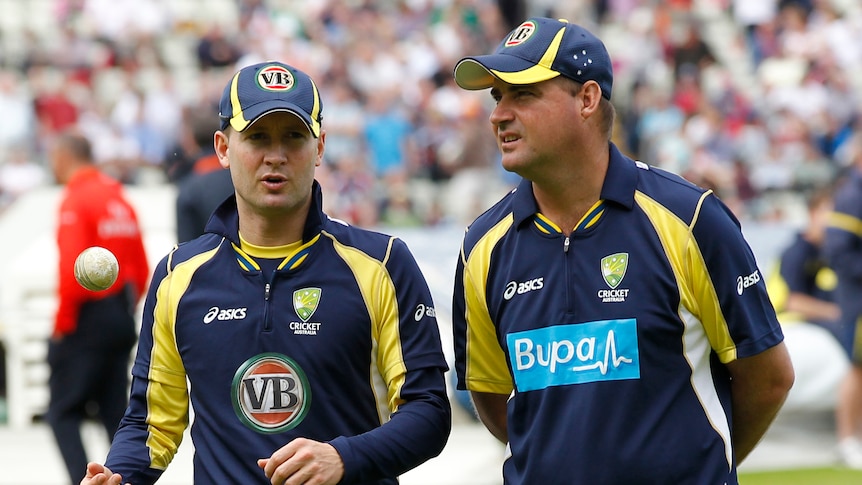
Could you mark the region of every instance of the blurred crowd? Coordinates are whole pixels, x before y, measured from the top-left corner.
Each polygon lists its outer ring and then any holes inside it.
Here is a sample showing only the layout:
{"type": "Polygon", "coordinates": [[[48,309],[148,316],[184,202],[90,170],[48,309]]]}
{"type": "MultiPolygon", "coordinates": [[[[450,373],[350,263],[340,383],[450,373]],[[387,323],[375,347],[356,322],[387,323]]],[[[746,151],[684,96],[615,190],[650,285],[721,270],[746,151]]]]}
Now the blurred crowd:
{"type": "Polygon", "coordinates": [[[862,156],[857,127],[862,100],[862,11],[856,0],[127,0],[0,0],[0,112],[7,121],[0,133],[0,212],[25,191],[54,182],[45,162],[46,148],[54,135],[74,125],[91,139],[98,163],[125,184],[176,184],[215,167],[199,161],[209,150],[199,133],[211,135],[219,96],[228,76],[237,66],[270,59],[282,60],[307,72],[320,83],[327,142],[324,165],[318,172],[329,214],[359,225],[425,225],[468,221],[517,183],[499,167],[497,150],[487,120],[494,103],[487,93],[465,92],[453,84],[452,69],[460,56],[492,52],[498,39],[530,15],[562,17],[588,27],[605,40],[615,65],[616,143],[625,153],[713,188],[745,220],[784,220],[804,213],[804,194],[834,182],[855,157],[862,156]]]}

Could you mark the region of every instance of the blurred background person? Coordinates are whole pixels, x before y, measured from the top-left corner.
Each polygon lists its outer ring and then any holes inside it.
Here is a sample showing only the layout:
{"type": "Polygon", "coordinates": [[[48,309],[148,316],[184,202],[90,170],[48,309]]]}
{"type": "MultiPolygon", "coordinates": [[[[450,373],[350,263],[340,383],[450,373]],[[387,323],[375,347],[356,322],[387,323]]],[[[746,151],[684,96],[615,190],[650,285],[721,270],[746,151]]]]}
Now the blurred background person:
{"type": "Polygon", "coordinates": [[[190,113],[190,127],[195,143],[198,148],[190,173],[177,182],[176,219],[177,243],[189,241],[203,234],[205,226],[216,207],[234,192],[230,172],[220,165],[213,146],[213,135],[219,128],[217,114],[204,108],[190,113]]]}
{"type": "Polygon", "coordinates": [[[839,391],[836,413],[839,458],[844,465],[856,469],[862,469],[862,441],[859,436],[862,431],[862,296],[862,219],[862,139],[858,133],[853,145],[854,150],[853,164],[834,195],[834,210],[829,220],[824,243],[824,251],[828,263],[835,271],[838,279],[837,301],[841,309],[842,336],[841,341],[845,348],[851,364],[839,391]]]}
{"type": "Polygon", "coordinates": [[[840,339],[839,323],[840,307],[834,302],[837,279],[834,271],[826,263],[821,251],[828,221],[833,209],[832,188],[828,187],[817,191],[808,198],[808,221],[804,228],[797,232],[790,244],[782,251],[776,267],[767,283],[768,290],[780,322],[784,325],[799,322],[811,323],[821,326],[830,332],[836,339],[840,339]]]}
{"type": "Polygon", "coordinates": [[[59,251],[58,282],[58,303],[54,329],[48,349],[50,399],[47,418],[66,466],[70,483],[77,483],[84,475],[88,460],[81,436],[81,426],[84,420],[92,416],[97,418],[111,440],[128,403],[128,373],[132,349],[136,341],[135,310],[149,279],[149,268],[136,213],[125,197],[121,185],[98,170],[94,165],[90,142],[80,134],[65,131],[54,140],[50,152],[51,163],[57,182],[65,186],[58,217],[57,242],[59,251]],[[79,285],[74,276],[74,262],[81,252],[92,246],[106,247],[117,257],[120,269],[117,281],[109,289],[93,293],[79,285]]]}

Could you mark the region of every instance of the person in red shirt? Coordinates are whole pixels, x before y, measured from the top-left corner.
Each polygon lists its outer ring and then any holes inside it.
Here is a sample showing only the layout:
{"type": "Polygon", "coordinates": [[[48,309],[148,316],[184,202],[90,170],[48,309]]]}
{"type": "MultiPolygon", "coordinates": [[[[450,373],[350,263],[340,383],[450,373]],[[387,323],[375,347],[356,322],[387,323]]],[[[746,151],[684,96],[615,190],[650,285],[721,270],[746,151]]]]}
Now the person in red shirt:
{"type": "Polygon", "coordinates": [[[63,458],[72,483],[77,483],[86,472],[87,458],[80,431],[81,423],[94,409],[109,438],[113,437],[127,405],[129,367],[132,349],[137,339],[135,316],[136,307],[145,290],[149,276],[149,268],[137,215],[125,197],[120,183],[104,174],[95,166],[90,142],[78,133],[66,132],[57,136],[50,148],[50,160],[57,182],[65,186],[60,205],[57,230],[58,257],[58,307],[48,352],[50,401],[46,417],[63,458]],[[88,291],[78,284],[74,276],[74,262],[81,252],[90,246],[100,246],[112,251],[119,261],[119,274],[116,282],[108,289],[98,292],[88,291]]]}

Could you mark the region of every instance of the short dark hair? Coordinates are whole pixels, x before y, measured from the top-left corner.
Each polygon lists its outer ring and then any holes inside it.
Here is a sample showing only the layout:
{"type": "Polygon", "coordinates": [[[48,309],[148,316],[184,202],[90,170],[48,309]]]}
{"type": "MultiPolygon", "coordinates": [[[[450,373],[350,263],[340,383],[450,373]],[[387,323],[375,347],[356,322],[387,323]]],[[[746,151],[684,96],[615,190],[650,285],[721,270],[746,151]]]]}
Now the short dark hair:
{"type": "MultiPolygon", "coordinates": [[[[601,96],[599,104],[599,110],[601,117],[603,132],[609,141],[612,137],[616,114],[615,107],[611,101],[603,96],[601,96]]],[[[561,78],[566,80],[571,87],[570,94],[575,97],[581,91],[583,84],[566,77],[561,76],[561,78]]]]}
{"type": "Polygon", "coordinates": [[[56,145],[64,149],[76,159],[83,162],[90,163],[94,162],[91,142],[83,135],[74,131],[68,131],[58,135],[55,141],[56,145]]]}
{"type": "Polygon", "coordinates": [[[202,107],[199,109],[194,109],[189,113],[191,129],[191,133],[194,141],[200,148],[207,148],[211,146],[213,142],[213,135],[220,127],[220,123],[217,111],[208,107],[202,107]]]}
{"type": "Polygon", "coordinates": [[[833,195],[834,187],[830,184],[816,189],[807,196],[807,206],[809,210],[813,210],[826,203],[832,202],[834,197],[833,195]]]}

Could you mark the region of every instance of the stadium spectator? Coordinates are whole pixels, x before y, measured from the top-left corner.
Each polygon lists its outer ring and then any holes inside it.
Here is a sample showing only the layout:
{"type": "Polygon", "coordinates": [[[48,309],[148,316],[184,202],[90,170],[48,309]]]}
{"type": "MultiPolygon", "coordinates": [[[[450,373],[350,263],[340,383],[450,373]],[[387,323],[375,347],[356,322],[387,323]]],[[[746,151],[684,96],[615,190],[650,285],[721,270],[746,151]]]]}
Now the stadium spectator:
{"type": "MultiPolygon", "coordinates": [[[[19,73],[9,69],[0,68],[0,113],[5,113],[6,118],[16,121],[7,125],[4,130],[0,130],[0,151],[4,151],[13,146],[18,146],[30,150],[33,145],[32,141],[36,127],[36,117],[35,108],[32,97],[32,87],[27,84],[24,77],[19,73]]],[[[26,153],[28,158],[31,153],[26,153]]]]}
{"type": "Polygon", "coordinates": [[[412,139],[413,127],[397,95],[397,91],[387,91],[381,90],[370,93],[367,106],[367,110],[363,133],[365,143],[368,147],[368,154],[373,172],[379,179],[384,181],[389,176],[398,176],[402,174],[410,174],[415,168],[411,166],[414,156],[415,145],[412,139]]]}
{"type": "Polygon", "coordinates": [[[196,52],[199,65],[202,69],[218,68],[231,66],[238,61],[242,53],[235,41],[226,34],[221,26],[214,24],[208,28],[204,36],[199,40],[196,52]]]}
{"type": "Polygon", "coordinates": [[[0,158],[0,207],[0,212],[18,198],[29,191],[46,183],[49,177],[47,172],[43,166],[28,158],[30,151],[22,146],[8,146],[5,151],[5,157],[0,158]]]}

